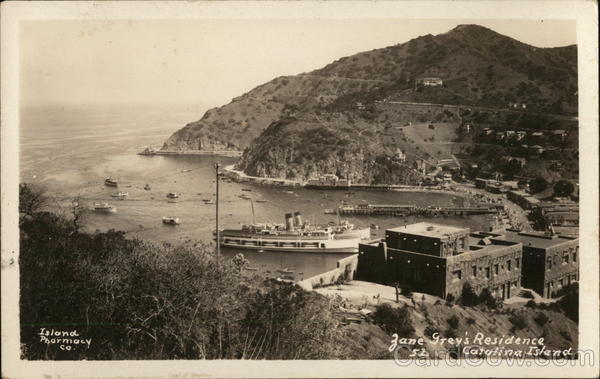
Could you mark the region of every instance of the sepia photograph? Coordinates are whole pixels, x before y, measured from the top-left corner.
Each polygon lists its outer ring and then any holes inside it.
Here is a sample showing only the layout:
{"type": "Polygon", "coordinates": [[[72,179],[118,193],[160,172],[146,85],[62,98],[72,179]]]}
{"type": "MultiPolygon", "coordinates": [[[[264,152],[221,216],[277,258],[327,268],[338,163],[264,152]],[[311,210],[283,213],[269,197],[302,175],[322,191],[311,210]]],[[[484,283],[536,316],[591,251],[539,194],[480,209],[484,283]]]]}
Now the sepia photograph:
{"type": "MultiPolygon", "coordinates": [[[[292,4],[156,2],[155,14],[134,13],[153,2],[62,4],[53,17],[39,11],[30,16],[10,19],[13,38],[2,45],[2,225],[3,325],[9,293],[13,322],[11,358],[23,365],[60,361],[74,362],[71,374],[80,377],[114,377],[119,371],[75,371],[79,364],[107,361],[170,361],[178,371],[177,362],[214,361],[219,373],[188,365],[185,370],[210,377],[323,375],[321,371],[305,373],[232,371],[219,363],[318,361],[341,365],[362,362],[378,367],[371,375],[417,376],[416,367],[472,366],[482,376],[494,363],[511,366],[503,375],[520,376],[537,367],[594,376],[598,371],[597,342],[588,342],[598,331],[598,144],[597,93],[597,37],[584,38],[582,31],[598,15],[551,17],[521,11],[520,16],[493,19],[494,3],[468,17],[455,12],[428,17],[428,7],[416,8],[419,17],[402,15],[399,5],[356,2],[353,16],[325,17],[342,4],[297,3],[298,16],[281,13],[292,4]],[[368,17],[356,13],[371,6],[390,13],[368,17]]],[[[37,4],[3,7],[3,35],[8,28],[7,10],[31,10],[37,4]]],[[[580,10],[597,10],[597,4],[578,1],[580,10]]],[[[332,376],[354,376],[358,373],[342,369],[332,376]]],[[[31,375],[13,371],[5,377],[38,377],[31,375]]],[[[167,375],[148,369],[147,377],[167,375]]],[[[451,10],[450,2],[434,2],[451,10]]]]}

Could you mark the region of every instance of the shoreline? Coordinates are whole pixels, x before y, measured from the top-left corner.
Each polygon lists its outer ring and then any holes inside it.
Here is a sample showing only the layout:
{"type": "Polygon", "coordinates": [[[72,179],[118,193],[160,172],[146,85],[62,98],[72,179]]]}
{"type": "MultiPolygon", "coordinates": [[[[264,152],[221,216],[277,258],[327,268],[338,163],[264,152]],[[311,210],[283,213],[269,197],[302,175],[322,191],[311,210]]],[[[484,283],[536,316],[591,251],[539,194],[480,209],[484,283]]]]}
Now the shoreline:
{"type": "Polygon", "coordinates": [[[230,157],[240,157],[243,152],[234,150],[187,150],[183,151],[175,150],[151,150],[148,148],[141,152],[137,153],[137,155],[153,156],[157,155],[170,156],[193,156],[214,155],[230,157]]]}

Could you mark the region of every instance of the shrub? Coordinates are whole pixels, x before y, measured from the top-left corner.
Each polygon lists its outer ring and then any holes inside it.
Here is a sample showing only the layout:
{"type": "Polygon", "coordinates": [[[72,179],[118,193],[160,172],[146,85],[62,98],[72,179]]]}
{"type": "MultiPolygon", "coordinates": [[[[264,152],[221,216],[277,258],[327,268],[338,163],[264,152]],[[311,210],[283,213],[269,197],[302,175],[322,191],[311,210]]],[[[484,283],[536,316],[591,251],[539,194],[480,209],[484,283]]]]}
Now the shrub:
{"type": "Polygon", "coordinates": [[[455,315],[453,315],[453,316],[447,319],[447,322],[452,329],[457,329],[459,325],[459,320],[457,316],[455,315]]]}
{"type": "Polygon", "coordinates": [[[536,177],[536,178],[532,180],[529,184],[529,187],[532,193],[538,193],[543,191],[548,187],[548,183],[544,178],[540,177],[536,177]]]}
{"type": "Polygon", "coordinates": [[[425,329],[423,334],[431,339],[434,333],[438,333],[439,335],[439,330],[433,326],[432,325],[428,325],[425,329]]]}
{"type": "Polygon", "coordinates": [[[525,317],[519,314],[513,314],[509,319],[509,320],[515,329],[516,330],[520,330],[526,328],[528,325],[527,321],[525,317]]]}
{"type": "Polygon", "coordinates": [[[574,189],[574,185],[570,182],[565,180],[559,180],[554,184],[553,191],[554,196],[562,197],[569,196],[573,193],[574,189]]]}
{"type": "Polygon", "coordinates": [[[557,294],[558,296],[562,296],[560,300],[556,304],[564,312],[566,316],[573,320],[573,321],[578,322],[579,302],[579,298],[578,283],[573,283],[563,287],[557,294]]]}
{"type": "Polygon", "coordinates": [[[456,338],[457,336],[456,331],[452,329],[446,329],[444,332],[444,336],[447,338],[456,338]]]}
{"type": "Polygon", "coordinates": [[[474,306],[479,304],[480,302],[479,296],[474,292],[470,284],[471,283],[466,282],[463,286],[462,293],[460,299],[461,303],[465,306],[474,306]]]}
{"type": "Polygon", "coordinates": [[[548,316],[544,313],[542,312],[538,312],[534,319],[534,320],[539,326],[543,327],[549,320],[548,316]]]}
{"type": "Polygon", "coordinates": [[[570,341],[571,341],[571,336],[569,332],[565,330],[561,330],[559,333],[565,340],[570,341]]]}
{"type": "Polygon", "coordinates": [[[455,299],[454,295],[450,293],[446,297],[446,301],[447,305],[448,303],[452,304],[455,300],[455,299]]]}
{"type": "Polygon", "coordinates": [[[388,333],[396,333],[401,336],[410,336],[415,332],[409,310],[407,307],[398,308],[400,307],[392,307],[388,302],[377,306],[373,316],[374,323],[380,326],[385,331],[388,333]]]}
{"type": "Polygon", "coordinates": [[[484,304],[488,307],[492,309],[496,309],[498,306],[498,300],[495,298],[493,296],[489,290],[488,288],[484,288],[481,292],[479,296],[480,300],[480,302],[484,304]]]}

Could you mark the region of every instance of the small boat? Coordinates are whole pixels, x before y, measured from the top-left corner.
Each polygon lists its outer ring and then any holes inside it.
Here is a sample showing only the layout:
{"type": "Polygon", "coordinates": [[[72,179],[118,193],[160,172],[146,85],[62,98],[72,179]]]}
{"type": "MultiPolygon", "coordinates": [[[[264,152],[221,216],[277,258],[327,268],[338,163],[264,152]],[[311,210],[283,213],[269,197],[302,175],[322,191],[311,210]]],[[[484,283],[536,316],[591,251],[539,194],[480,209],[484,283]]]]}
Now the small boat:
{"type": "Polygon", "coordinates": [[[294,194],[294,192],[293,191],[285,190],[282,192],[289,194],[294,194]]]}
{"type": "Polygon", "coordinates": [[[294,273],[294,270],[292,270],[288,268],[284,268],[276,270],[281,273],[287,274],[294,273]]]}
{"type": "Polygon", "coordinates": [[[111,194],[112,197],[123,199],[128,196],[128,192],[120,192],[119,190],[119,192],[115,194],[111,194]]]}
{"type": "Polygon", "coordinates": [[[165,196],[170,199],[175,199],[179,197],[179,195],[175,193],[169,192],[171,193],[169,193],[165,196]]]}
{"type": "Polygon", "coordinates": [[[172,217],[162,217],[162,220],[163,224],[170,225],[178,225],[180,224],[179,219],[180,218],[172,217]]]}
{"type": "Polygon", "coordinates": [[[116,187],[118,186],[118,182],[114,179],[110,177],[106,178],[104,183],[105,183],[106,186],[116,187]]]}
{"type": "Polygon", "coordinates": [[[149,184],[147,184],[144,186],[144,190],[151,190],[151,188],[149,184]]]}
{"type": "Polygon", "coordinates": [[[211,205],[215,204],[214,200],[210,199],[204,199],[203,202],[207,205],[211,205]]]}
{"type": "Polygon", "coordinates": [[[180,171],[183,173],[193,171],[190,169],[184,169],[180,171]]]}
{"type": "Polygon", "coordinates": [[[260,270],[256,267],[244,267],[245,270],[252,271],[257,271],[260,270]]]}
{"type": "Polygon", "coordinates": [[[111,213],[116,212],[116,208],[111,205],[107,203],[94,203],[92,210],[96,212],[107,213],[111,213]]]}
{"type": "Polygon", "coordinates": [[[253,191],[251,189],[247,188],[243,188],[240,190],[248,192],[253,191]]]}
{"type": "Polygon", "coordinates": [[[264,203],[268,202],[268,200],[262,199],[256,199],[258,200],[254,200],[258,203],[264,203]]]}
{"type": "Polygon", "coordinates": [[[242,194],[243,195],[239,195],[239,197],[246,200],[250,200],[251,199],[248,195],[242,194]]]}

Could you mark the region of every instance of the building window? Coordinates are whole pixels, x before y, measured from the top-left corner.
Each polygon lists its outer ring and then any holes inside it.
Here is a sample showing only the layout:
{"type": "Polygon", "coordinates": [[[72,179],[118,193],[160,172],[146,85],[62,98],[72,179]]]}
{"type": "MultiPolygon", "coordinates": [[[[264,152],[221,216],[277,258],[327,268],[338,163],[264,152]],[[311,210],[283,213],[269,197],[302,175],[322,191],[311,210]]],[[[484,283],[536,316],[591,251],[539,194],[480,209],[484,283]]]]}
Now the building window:
{"type": "Polygon", "coordinates": [[[562,287],[564,283],[564,281],[565,280],[561,279],[559,281],[559,286],[562,287]]]}
{"type": "Polygon", "coordinates": [[[494,267],[494,274],[497,275],[499,274],[499,264],[495,264],[494,267]]]}
{"type": "Polygon", "coordinates": [[[568,253],[566,254],[564,254],[563,257],[563,264],[565,264],[569,263],[569,257],[568,253]]]}
{"type": "Polygon", "coordinates": [[[511,264],[512,264],[511,260],[508,260],[507,263],[507,271],[511,271],[511,267],[512,269],[511,264]]]}
{"type": "Polygon", "coordinates": [[[572,255],[572,262],[575,263],[577,262],[577,254],[575,251],[572,255]]]}
{"type": "Polygon", "coordinates": [[[547,265],[548,267],[547,266],[548,269],[552,269],[552,258],[550,257],[548,258],[547,259],[547,265]]]}
{"type": "Polygon", "coordinates": [[[477,276],[477,267],[478,266],[474,265],[472,267],[472,276],[475,277],[477,276]]]}
{"type": "Polygon", "coordinates": [[[520,258],[516,258],[515,261],[515,268],[518,269],[520,268],[520,258]]]}
{"type": "Polygon", "coordinates": [[[462,279],[462,274],[461,270],[455,270],[457,271],[453,271],[453,279],[460,279],[458,280],[462,279]]]}
{"type": "Polygon", "coordinates": [[[488,280],[490,277],[490,267],[486,267],[485,270],[485,275],[488,280]]]}

